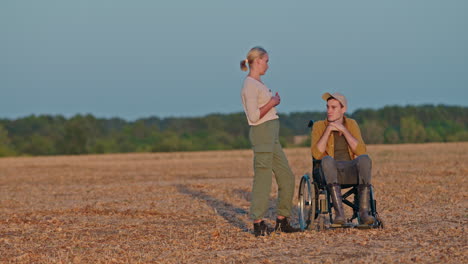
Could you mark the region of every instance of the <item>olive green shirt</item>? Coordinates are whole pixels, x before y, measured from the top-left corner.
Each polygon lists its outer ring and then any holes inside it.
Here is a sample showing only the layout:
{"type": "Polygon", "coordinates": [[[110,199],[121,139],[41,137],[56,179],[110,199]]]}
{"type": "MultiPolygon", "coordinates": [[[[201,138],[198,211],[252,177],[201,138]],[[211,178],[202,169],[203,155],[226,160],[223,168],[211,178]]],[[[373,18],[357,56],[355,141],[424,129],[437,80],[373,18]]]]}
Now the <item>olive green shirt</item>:
{"type": "Polygon", "coordinates": [[[334,159],[338,161],[347,161],[351,160],[350,155],[348,151],[348,144],[345,137],[337,131],[333,131],[333,135],[335,142],[335,146],[334,151],[335,155],[334,159]]]}

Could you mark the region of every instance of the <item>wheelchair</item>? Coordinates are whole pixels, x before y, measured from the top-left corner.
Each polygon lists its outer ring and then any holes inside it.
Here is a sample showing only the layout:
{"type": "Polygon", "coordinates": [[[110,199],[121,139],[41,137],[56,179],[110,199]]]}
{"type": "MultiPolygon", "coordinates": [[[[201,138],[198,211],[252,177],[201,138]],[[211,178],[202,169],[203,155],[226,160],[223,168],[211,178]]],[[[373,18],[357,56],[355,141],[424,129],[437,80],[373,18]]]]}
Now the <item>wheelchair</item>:
{"type": "MultiPolygon", "coordinates": [[[[360,223],[359,210],[358,184],[341,184],[342,194],[342,199],[343,205],[350,206],[353,212],[352,217],[347,219],[347,223],[343,225],[336,225],[332,224],[332,216],[333,206],[329,192],[321,166],[321,160],[312,159],[312,177],[308,173],[302,176],[299,186],[298,197],[298,210],[299,224],[302,231],[313,227],[318,230],[322,229],[355,227],[364,229],[371,228],[383,228],[384,226],[382,221],[377,213],[376,202],[372,185],[370,187],[370,198],[369,215],[373,216],[375,220],[373,224],[369,225],[364,225],[360,223]]],[[[313,125],[313,120],[310,120],[308,126],[311,129],[313,125]]]]}

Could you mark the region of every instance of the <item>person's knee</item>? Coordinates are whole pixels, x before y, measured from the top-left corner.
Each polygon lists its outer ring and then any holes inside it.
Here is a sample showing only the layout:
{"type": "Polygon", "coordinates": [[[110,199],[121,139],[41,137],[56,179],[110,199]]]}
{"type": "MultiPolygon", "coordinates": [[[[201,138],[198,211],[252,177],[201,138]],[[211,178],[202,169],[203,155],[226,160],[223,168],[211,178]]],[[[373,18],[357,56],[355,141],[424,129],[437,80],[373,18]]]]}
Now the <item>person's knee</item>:
{"type": "Polygon", "coordinates": [[[372,161],[368,155],[359,155],[357,159],[358,163],[359,179],[360,184],[371,184],[371,177],[372,161]]]}
{"type": "Polygon", "coordinates": [[[361,155],[357,157],[358,165],[361,169],[371,169],[372,167],[372,162],[371,158],[367,155],[361,155]]]}
{"type": "Polygon", "coordinates": [[[330,156],[327,156],[323,157],[321,161],[321,164],[324,170],[325,169],[335,168],[335,160],[330,156]]]}
{"type": "Polygon", "coordinates": [[[338,179],[337,178],[337,170],[335,161],[333,157],[329,156],[325,156],[322,160],[321,162],[322,170],[325,180],[328,183],[337,183],[338,179]]]}

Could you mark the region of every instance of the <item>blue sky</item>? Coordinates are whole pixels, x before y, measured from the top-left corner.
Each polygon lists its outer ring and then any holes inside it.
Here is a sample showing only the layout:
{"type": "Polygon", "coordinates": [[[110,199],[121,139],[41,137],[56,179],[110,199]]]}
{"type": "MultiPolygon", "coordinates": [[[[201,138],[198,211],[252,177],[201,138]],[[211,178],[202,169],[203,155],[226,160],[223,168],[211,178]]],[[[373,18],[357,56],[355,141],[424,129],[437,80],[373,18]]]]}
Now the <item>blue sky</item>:
{"type": "Polygon", "coordinates": [[[0,6],[0,118],[16,118],[32,114],[61,114],[67,116],[90,113],[98,117],[119,117],[131,120],[152,116],[201,116],[211,113],[229,113],[242,111],[240,91],[245,72],[240,71],[239,64],[251,47],[261,45],[270,53],[270,69],[262,79],[272,91],[279,92],[283,100],[277,110],[284,113],[299,111],[322,111],[325,105],[319,96],[326,91],[338,91],[348,96],[350,112],[360,108],[378,108],[388,105],[442,104],[467,106],[468,88],[468,2],[460,0],[440,1],[431,0],[357,1],[237,1],[208,0],[192,1],[121,1],[117,0],[41,1],[3,1],[0,6]]]}

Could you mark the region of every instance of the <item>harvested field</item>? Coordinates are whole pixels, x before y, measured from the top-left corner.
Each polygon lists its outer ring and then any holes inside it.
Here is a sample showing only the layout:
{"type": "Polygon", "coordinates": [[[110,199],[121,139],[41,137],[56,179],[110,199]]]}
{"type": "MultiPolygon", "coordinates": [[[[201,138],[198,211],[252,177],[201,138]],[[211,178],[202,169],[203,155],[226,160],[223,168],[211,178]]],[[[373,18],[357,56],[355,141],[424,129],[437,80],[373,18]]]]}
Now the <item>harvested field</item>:
{"type": "MultiPolygon", "coordinates": [[[[126,154],[77,156],[4,158],[0,159],[0,262],[7,263],[273,263],[468,263],[468,250],[466,228],[468,218],[467,209],[468,142],[406,145],[372,145],[368,147],[373,163],[373,180],[379,212],[385,224],[385,228],[368,230],[348,229],[313,231],[256,238],[251,233],[251,223],[248,216],[252,175],[252,155],[251,150],[199,152],[126,154]]],[[[311,163],[309,148],[285,150],[296,177],[296,184],[304,173],[310,170],[311,163]]],[[[273,189],[269,219],[272,226],[275,218],[275,192],[273,189]]]]}

